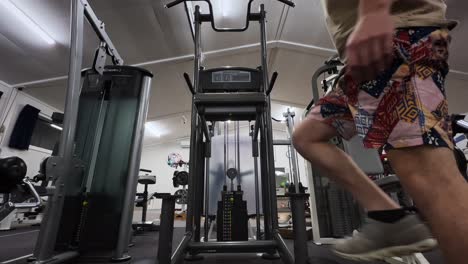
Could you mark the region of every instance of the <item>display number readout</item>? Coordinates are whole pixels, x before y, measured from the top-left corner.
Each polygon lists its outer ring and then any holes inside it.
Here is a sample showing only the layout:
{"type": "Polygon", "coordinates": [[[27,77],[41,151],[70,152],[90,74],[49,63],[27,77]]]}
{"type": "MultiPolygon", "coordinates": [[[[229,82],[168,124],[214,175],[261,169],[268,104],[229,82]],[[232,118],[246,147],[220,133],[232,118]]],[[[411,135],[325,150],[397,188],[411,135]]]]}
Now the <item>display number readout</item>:
{"type": "Polygon", "coordinates": [[[212,83],[246,83],[251,82],[251,73],[246,71],[240,71],[231,70],[227,71],[223,71],[213,72],[212,75],[212,83]]]}

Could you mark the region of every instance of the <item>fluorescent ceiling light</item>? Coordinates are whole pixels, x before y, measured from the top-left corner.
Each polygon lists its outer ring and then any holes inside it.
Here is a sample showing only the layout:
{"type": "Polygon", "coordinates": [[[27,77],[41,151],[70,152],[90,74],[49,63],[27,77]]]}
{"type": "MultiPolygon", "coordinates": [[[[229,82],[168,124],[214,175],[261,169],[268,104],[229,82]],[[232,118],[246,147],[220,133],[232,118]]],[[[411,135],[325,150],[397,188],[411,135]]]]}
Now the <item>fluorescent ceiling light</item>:
{"type": "Polygon", "coordinates": [[[155,136],[159,138],[160,138],[162,133],[155,127],[156,126],[152,124],[147,122],[146,124],[145,122],[145,128],[149,133],[150,131],[151,135],[155,136]]]}
{"type": "Polygon", "coordinates": [[[59,126],[54,124],[50,124],[50,126],[58,130],[62,131],[63,129],[63,128],[59,126]]]}
{"type": "Polygon", "coordinates": [[[8,0],[0,0],[0,4],[10,13],[14,16],[24,24],[32,31],[34,32],[43,39],[46,43],[50,45],[54,45],[56,43],[54,39],[46,32],[35,22],[26,14],[14,4],[8,0]]]}
{"type": "Polygon", "coordinates": [[[275,175],[278,176],[284,176],[287,174],[285,172],[279,171],[275,171],[275,175]]]}
{"type": "MultiPolygon", "coordinates": [[[[236,18],[236,17],[244,15],[247,9],[248,0],[239,1],[225,0],[217,0],[217,3],[213,4],[214,5],[218,5],[219,10],[222,18],[236,18]]],[[[217,12],[214,14],[215,16],[220,13],[217,12]]]]}

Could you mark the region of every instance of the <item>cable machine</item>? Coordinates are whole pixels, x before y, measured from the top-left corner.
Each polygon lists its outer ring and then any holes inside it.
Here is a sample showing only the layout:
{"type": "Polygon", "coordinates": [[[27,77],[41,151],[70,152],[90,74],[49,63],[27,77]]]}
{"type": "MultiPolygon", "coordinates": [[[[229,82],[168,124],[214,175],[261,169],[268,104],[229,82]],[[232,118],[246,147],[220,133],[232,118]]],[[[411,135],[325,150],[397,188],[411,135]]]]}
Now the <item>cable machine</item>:
{"type": "Polygon", "coordinates": [[[29,260],[36,264],[51,263],[63,263],[78,258],[81,263],[91,263],[107,261],[128,261],[131,257],[127,254],[130,238],[134,203],[139,170],[143,136],[149,102],[152,74],[144,69],[122,65],[123,61],[106,32],[104,23],[98,19],[86,0],[71,0],[71,44],[68,80],[63,127],[58,154],[47,159],[45,178],[53,184],[47,189],[50,195],[33,255],[29,260]],[[82,71],[84,28],[85,19],[89,22],[101,42],[96,52],[92,69],[82,71]],[[107,55],[111,58],[114,65],[105,66],[107,55]]]}
{"type": "MultiPolygon", "coordinates": [[[[173,215],[164,209],[172,209],[176,197],[169,195],[160,195],[163,200],[161,227],[158,255],[158,261],[163,264],[178,263],[185,257],[190,259],[199,258],[201,253],[227,253],[250,252],[265,253],[264,257],[276,257],[278,252],[282,260],[287,264],[308,262],[304,211],[293,218],[304,221],[303,225],[295,224],[295,257],[288,249],[278,231],[277,209],[273,144],[270,94],[278,75],[275,71],[270,81],[267,66],[266,8],[261,4],[259,13],[251,12],[251,5],[254,0],[249,0],[246,26],[242,28],[217,28],[214,22],[212,3],[208,0],[204,0],[208,5],[210,14],[202,14],[198,5],[194,9],[194,32],[195,52],[193,85],[187,72],[184,76],[192,96],[193,103],[191,124],[190,171],[188,191],[186,234],[171,257],[173,215]],[[255,240],[232,236],[232,231],[221,230],[223,234],[218,234],[217,241],[208,240],[209,193],[209,172],[212,149],[212,140],[216,123],[225,122],[225,137],[228,130],[227,126],[228,120],[235,122],[242,121],[256,121],[251,128],[252,152],[255,179],[257,235],[255,240]],[[261,66],[255,69],[242,67],[223,67],[208,69],[201,66],[201,23],[209,22],[215,32],[242,32],[247,30],[251,21],[256,21],[260,23],[261,66]],[[205,217],[203,242],[201,235],[202,226],[201,219],[204,212],[205,217]],[[263,217],[263,231],[260,235],[260,216],[263,217]],[[263,208],[259,212],[260,202],[263,208]],[[162,225],[167,223],[167,228],[162,225]]],[[[241,213],[245,207],[239,184],[236,189],[232,180],[238,176],[240,153],[236,152],[235,166],[231,169],[226,158],[229,146],[225,144],[225,152],[224,173],[231,181],[226,180],[218,210],[218,223],[227,226],[220,217],[228,213],[233,214],[236,206],[241,213]]],[[[291,197],[292,204],[305,199],[306,195],[299,191],[299,182],[294,183],[298,186],[292,188],[291,197]]],[[[194,0],[178,0],[167,4],[167,8],[194,0]]],[[[295,4],[287,0],[277,0],[293,8],[295,4]]],[[[248,221],[240,221],[246,226],[248,221]]]]}

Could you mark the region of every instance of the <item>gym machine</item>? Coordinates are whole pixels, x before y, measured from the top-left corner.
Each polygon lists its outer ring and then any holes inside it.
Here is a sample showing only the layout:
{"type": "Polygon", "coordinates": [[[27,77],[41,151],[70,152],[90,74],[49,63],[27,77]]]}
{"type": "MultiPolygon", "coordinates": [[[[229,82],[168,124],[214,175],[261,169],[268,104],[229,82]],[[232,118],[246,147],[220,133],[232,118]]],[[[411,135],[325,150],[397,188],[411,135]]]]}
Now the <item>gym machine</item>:
{"type": "Polygon", "coordinates": [[[47,188],[52,194],[49,198],[34,252],[29,260],[35,264],[50,263],[64,263],[76,258],[78,262],[89,263],[107,261],[128,261],[131,257],[126,254],[130,240],[133,211],[139,170],[143,135],[148,108],[152,74],[140,68],[122,66],[123,61],[106,32],[104,23],[99,20],[86,0],[71,0],[71,43],[68,81],[62,133],[57,156],[50,157],[45,164],[46,177],[52,184],[47,188]],[[101,42],[96,52],[92,69],[82,71],[84,22],[85,18],[91,25],[101,42]],[[105,66],[107,55],[112,59],[114,66],[105,66]]]}
{"type": "MultiPolygon", "coordinates": [[[[275,175],[272,132],[270,95],[278,74],[274,73],[270,82],[267,66],[266,23],[266,12],[263,4],[258,13],[250,12],[253,0],[249,1],[246,25],[244,28],[217,28],[214,22],[211,1],[205,0],[209,8],[209,14],[201,14],[199,5],[195,7],[194,20],[195,59],[194,64],[194,84],[186,72],[184,77],[192,94],[193,105],[192,109],[190,161],[190,174],[188,188],[188,197],[186,233],[172,256],[168,252],[172,252],[172,229],[162,225],[161,229],[158,253],[158,260],[160,264],[179,263],[185,256],[190,259],[198,259],[200,253],[233,253],[252,252],[263,253],[267,257],[277,257],[277,251],[285,264],[306,263],[308,259],[305,226],[295,225],[294,257],[279,234],[278,228],[275,175]],[[260,223],[260,214],[263,218],[264,233],[257,235],[255,240],[234,241],[234,237],[222,238],[230,241],[208,241],[208,224],[210,194],[209,190],[210,182],[210,160],[212,152],[212,141],[215,124],[228,121],[256,121],[251,131],[252,149],[256,187],[257,203],[256,222],[260,223]],[[225,67],[206,69],[201,66],[201,25],[205,22],[211,23],[212,28],[218,32],[242,32],[247,30],[250,21],[259,21],[261,37],[261,66],[255,69],[239,67],[225,67]],[[204,210],[205,217],[203,242],[201,238],[201,217],[204,210]],[[259,205],[261,200],[262,213],[259,205]]],[[[230,190],[224,187],[222,203],[228,200],[227,206],[239,206],[240,210],[244,207],[239,189],[234,189],[231,184],[230,190]]],[[[305,198],[299,190],[299,183],[295,182],[291,196],[292,203],[305,198]]],[[[232,168],[225,168],[224,172],[225,176],[237,177],[238,171],[232,168]]],[[[177,0],[166,5],[169,8],[191,0],[177,0]]],[[[293,215],[295,219],[305,221],[303,209],[301,215],[293,215]]],[[[287,0],[278,0],[292,7],[293,3],[287,0]]],[[[167,218],[160,221],[170,223],[170,214],[166,213],[167,218]]],[[[171,195],[165,200],[170,204],[171,195]]],[[[257,224],[258,230],[261,224],[257,224]]],[[[226,207],[222,210],[226,212],[226,207]]]]}
{"type": "Polygon", "coordinates": [[[289,182],[294,184],[288,185],[288,190],[286,193],[286,197],[290,196],[290,199],[294,199],[294,202],[290,203],[290,207],[292,215],[299,216],[305,220],[299,219],[292,219],[293,227],[299,227],[296,229],[307,231],[307,237],[309,237],[309,230],[307,230],[305,218],[306,218],[306,200],[311,196],[305,192],[309,188],[304,187],[300,180],[299,161],[297,152],[293,145],[292,136],[295,124],[294,119],[296,115],[289,107],[283,114],[284,119],[280,120],[272,119],[275,121],[280,122],[284,122],[286,126],[288,138],[285,140],[274,140],[272,145],[279,146],[288,146],[288,152],[290,172],[290,177],[289,182]],[[296,186],[298,187],[296,191],[296,186]]]}
{"type": "Polygon", "coordinates": [[[9,158],[0,159],[0,194],[2,194],[2,198],[0,204],[0,230],[9,230],[11,223],[14,219],[16,214],[16,210],[31,209],[37,208],[42,205],[42,201],[35,187],[30,180],[26,177],[27,167],[24,161],[17,157],[7,157],[9,158]]]}
{"type": "Polygon", "coordinates": [[[138,183],[144,185],[144,191],[141,193],[136,193],[137,198],[135,202],[135,207],[142,207],[141,222],[132,224],[135,234],[138,234],[149,231],[158,231],[160,226],[151,221],[146,222],[147,216],[148,202],[153,198],[155,194],[149,194],[148,189],[148,185],[152,185],[156,184],[156,176],[152,175],[148,175],[153,171],[144,169],[139,170],[147,174],[140,175],[138,179],[138,183]]]}
{"type": "MultiPolygon", "coordinates": [[[[0,230],[10,230],[14,221],[23,224],[37,225],[41,223],[43,215],[43,210],[46,203],[42,198],[49,196],[47,189],[48,181],[46,175],[46,166],[48,158],[41,162],[39,172],[32,180],[25,176],[27,169],[24,163],[24,170],[20,174],[17,169],[22,166],[23,160],[16,157],[11,157],[0,160],[0,171],[0,193],[3,193],[3,201],[0,201],[1,206],[0,211],[0,230]],[[15,170],[17,178],[11,176],[15,170]],[[22,201],[23,206],[14,205],[22,201]]],[[[63,121],[63,114],[55,112],[52,115],[52,123],[61,125],[63,121]]],[[[52,153],[53,156],[57,154],[58,144],[56,144],[52,153]]]]}

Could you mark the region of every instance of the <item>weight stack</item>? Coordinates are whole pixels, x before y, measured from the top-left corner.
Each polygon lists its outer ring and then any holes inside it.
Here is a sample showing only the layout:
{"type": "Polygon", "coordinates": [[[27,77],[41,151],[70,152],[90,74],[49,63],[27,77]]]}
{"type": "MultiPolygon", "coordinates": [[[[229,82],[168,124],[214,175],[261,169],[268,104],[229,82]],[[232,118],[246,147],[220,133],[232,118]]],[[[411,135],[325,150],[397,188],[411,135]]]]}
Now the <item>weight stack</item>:
{"type": "Polygon", "coordinates": [[[243,191],[227,191],[225,188],[222,192],[222,200],[218,202],[217,218],[217,241],[248,241],[248,222],[247,203],[243,199],[243,191]]]}

